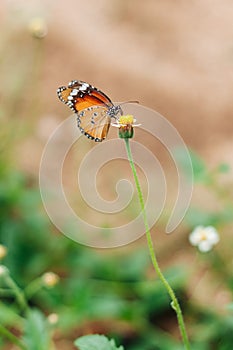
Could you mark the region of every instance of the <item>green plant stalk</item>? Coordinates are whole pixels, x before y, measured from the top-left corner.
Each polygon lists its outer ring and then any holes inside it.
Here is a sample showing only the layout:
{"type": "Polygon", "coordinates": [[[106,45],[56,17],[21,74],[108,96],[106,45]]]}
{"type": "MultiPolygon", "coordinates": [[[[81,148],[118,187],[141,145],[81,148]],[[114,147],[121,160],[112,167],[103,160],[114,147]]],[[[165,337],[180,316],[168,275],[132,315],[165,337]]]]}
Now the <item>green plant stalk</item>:
{"type": "Polygon", "coordinates": [[[158,264],[150,231],[150,228],[148,223],[147,216],[145,209],[145,205],[143,196],[133,159],[128,138],[125,138],[125,141],[128,159],[132,170],[138,194],[140,204],[142,211],[143,219],[146,231],[147,242],[152,263],[155,270],[158,276],[166,289],[172,300],[171,305],[174,310],[175,310],[177,317],[179,327],[185,349],[190,350],[190,345],[181,309],[177,298],[173,290],[164,276],[158,264]]]}
{"type": "Polygon", "coordinates": [[[3,326],[0,323],[0,334],[1,334],[10,341],[21,349],[23,350],[27,350],[27,348],[19,339],[3,326]]]}
{"type": "Polygon", "coordinates": [[[8,286],[10,287],[14,294],[19,305],[23,311],[28,308],[28,305],[26,300],[24,294],[18,286],[10,276],[8,273],[5,277],[5,281],[8,286]]]}
{"type": "Polygon", "coordinates": [[[44,287],[44,284],[41,277],[34,279],[25,289],[24,292],[27,299],[28,300],[30,300],[33,295],[35,294],[44,287]]]}
{"type": "Polygon", "coordinates": [[[0,288],[0,296],[8,297],[6,296],[12,297],[13,294],[14,296],[14,294],[11,289],[6,289],[0,288]]]}

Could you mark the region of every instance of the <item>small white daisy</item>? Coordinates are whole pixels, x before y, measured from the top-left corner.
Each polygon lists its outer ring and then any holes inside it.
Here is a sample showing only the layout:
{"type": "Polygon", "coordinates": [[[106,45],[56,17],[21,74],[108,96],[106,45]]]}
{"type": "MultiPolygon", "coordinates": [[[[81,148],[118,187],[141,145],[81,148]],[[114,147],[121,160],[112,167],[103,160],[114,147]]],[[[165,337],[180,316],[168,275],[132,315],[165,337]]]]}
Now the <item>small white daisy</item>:
{"type": "Polygon", "coordinates": [[[206,226],[208,227],[201,226],[197,226],[191,233],[189,237],[189,241],[193,246],[197,246],[200,251],[203,252],[207,252],[211,250],[213,246],[217,244],[220,240],[219,235],[216,229],[212,226],[206,226]]]}

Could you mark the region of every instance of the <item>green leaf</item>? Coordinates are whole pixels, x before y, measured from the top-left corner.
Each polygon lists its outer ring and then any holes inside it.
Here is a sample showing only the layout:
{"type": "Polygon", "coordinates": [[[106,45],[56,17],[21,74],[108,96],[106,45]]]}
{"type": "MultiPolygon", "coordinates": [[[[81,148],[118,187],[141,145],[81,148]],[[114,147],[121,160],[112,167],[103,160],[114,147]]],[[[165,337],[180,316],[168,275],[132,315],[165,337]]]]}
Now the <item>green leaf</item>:
{"type": "Polygon", "coordinates": [[[193,169],[194,177],[194,181],[197,182],[205,183],[208,179],[208,170],[203,159],[196,153],[194,151],[190,151],[190,153],[193,169]]]}
{"type": "Polygon", "coordinates": [[[27,315],[27,318],[25,322],[24,332],[24,336],[23,339],[29,350],[46,350],[50,349],[50,328],[46,318],[44,316],[39,310],[30,310],[27,315]]]}
{"type": "Polygon", "coordinates": [[[77,339],[74,344],[80,349],[78,350],[124,350],[123,346],[117,347],[114,340],[113,339],[109,340],[108,338],[103,335],[94,334],[96,335],[91,335],[83,336],[77,339]]]}
{"type": "Polygon", "coordinates": [[[2,304],[4,303],[0,302],[0,307],[1,323],[2,325],[13,326],[17,323],[18,325],[21,324],[22,320],[20,316],[18,314],[18,310],[16,309],[12,306],[8,306],[7,304],[2,304]]]}
{"type": "Polygon", "coordinates": [[[202,225],[207,225],[217,226],[226,224],[232,222],[233,214],[233,208],[229,206],[220,211],[212,212],[203,211],[201,208],[196,208],[194,207],[189,209],[186,215],[185,219],[188,224],[192,227],[194,228],[195,226],[202,225]]]}
{"type": "MultiPolygon", "coordinates": [[[[195,152],[193,150],[189,149],[189,155],[191,159],[192,167],[193,172],[194,182],[199,183],[208,183],[209,181],[209,173],[206,165],[204,160],[195,152]]],[[[186,176],[190,177],[189,163],[190,159],[188,158],[187,157],[187,151],[182,148],[179,147],[175,149],[174,157],[175,155],[175,161],[179,164],[183,171],[186,176]]]]}
{"type": "Polygon", "coordinates": [[[231,304],[230,302],[227,306],[226,304],[226,308],[228,311],[232,311],[233,313],[233,301],[231,304]]]}
{"type": "Polygon", "coordinates": [[[218,171],[218,172],[222,173],[226,173],[230,172],[231,169],[229,164],[225,163],[220,163],[222,164],[219,164],[217,169],[218,171]]]}

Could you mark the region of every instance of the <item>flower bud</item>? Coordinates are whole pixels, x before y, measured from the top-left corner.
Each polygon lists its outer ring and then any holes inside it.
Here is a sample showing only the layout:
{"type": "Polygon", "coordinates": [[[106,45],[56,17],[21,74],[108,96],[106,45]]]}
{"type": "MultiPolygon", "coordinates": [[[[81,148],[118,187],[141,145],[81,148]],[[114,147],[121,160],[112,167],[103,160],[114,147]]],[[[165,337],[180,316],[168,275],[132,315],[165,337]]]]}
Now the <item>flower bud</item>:
{"type": "Polygon", "coordinates": [[[49,323],[52,325],[58,324],[57,323],[59,318],[57,314],[56,313],[53,313],[49,314],[47,318],[49,323]]]}
{"type": "Polygon", "coordinates": [[[47,26],[45,21],[43,18],[37,17],[38,18],[33,18],[29,23],[28,27],[29,31],[35,38],[40,39],[44,38],[47,34],[48,30],[47,31],[47,26]]]}
{"type": "Polygon", "coordinates": [[[42,279],[44,283],[44,285],[50,288],[55,286],[58,282],[59,280],[59,276],[56,274],[52,272],[46,272],[42,277],[42,279]]]}
{"type": "Polygon", "coordinates": [[[122,138],[132,138],[134,134],[133,126],[129,124],[122,126],[119,128],[119,137],[122,138]]]}
{"type": "Polygon", "coordinates": [[[6,256],[7,252],[7,248],[3,245],[0,244],[0,259],[2,259],[6,256]]]}

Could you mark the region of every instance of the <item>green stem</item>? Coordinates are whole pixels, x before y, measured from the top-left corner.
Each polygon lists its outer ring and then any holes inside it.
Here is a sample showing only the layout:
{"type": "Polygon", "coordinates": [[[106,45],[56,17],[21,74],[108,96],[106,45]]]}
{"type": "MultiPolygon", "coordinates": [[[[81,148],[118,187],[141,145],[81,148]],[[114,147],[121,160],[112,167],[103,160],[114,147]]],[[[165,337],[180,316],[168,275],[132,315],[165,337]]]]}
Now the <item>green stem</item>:
{"type": "Polygon", "coordinates": [[[7,296],[12,297],[13,293],[14,294],[11,289],[6,289],[0,288],[0,296],[9,297],[7,296]]]}
{"type": "Polygon", "coordinates": [[[21,349],[23,350],[27,350],[27,347],[14,335],[7,329],[3,326],[0,323],[0,334],[1,334],[10,341],[21,349]]]}
{"type": "Polygon", "coordinates": [[[19,305],[23,311],[28,308],[27,302],[25,298],[24,294],[18,286],[10,276],[8,273],[5,277],[5,281],[7,284],[12,290],[15,295],[17,301],[19,305]]]}
{"type": "Polygon", "coordinates": [[[30,300],[33,295],[35,294],[44,287],[44,285],[41,277],[34,279],[25,289],[24,292],[27,299],[28,300],[30,300]]]}
{"type": "Polygon", "coordinates": [[[143,196],[136,170],[133,159],[128,138],[125,138],[126,147],[128,158],[133,174],[138,194],[140,204],[142,211],[143,219],[146,231],[147,242],[152,263],[155,270],[157,274],[167,291],[170,296],[172,301],[171,306],[175,310],[177,317],[179,327],[182,338],[185,348],[185,349],[190,350],[190,345],[187,334],[186,329],[183,318],[182,311],[179,304],[178,300],[173,290],[164,276],[158,264],[154,248],[149,226],[145,209],[145,205],[143,196]]]}

